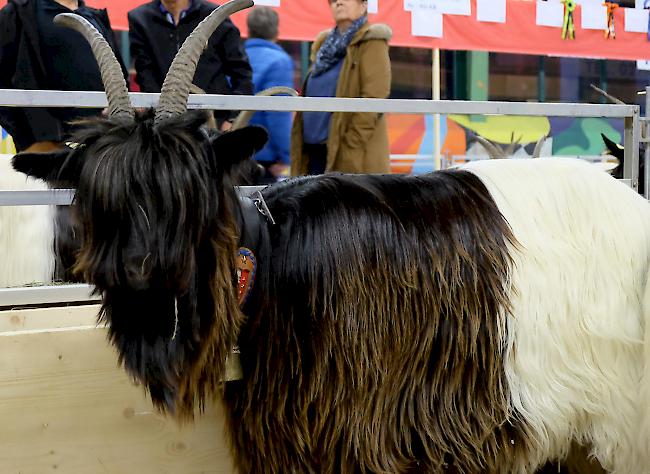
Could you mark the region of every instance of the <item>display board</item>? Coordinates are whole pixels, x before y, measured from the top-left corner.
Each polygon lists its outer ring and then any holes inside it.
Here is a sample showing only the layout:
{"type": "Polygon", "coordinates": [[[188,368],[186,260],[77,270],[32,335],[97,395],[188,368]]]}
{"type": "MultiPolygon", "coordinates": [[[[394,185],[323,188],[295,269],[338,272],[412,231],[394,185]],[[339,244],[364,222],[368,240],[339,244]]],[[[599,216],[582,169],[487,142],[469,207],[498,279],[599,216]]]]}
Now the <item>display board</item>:
{"type": "MultiPolygon", "coordinates": [[[[539,1],[507,0],[373,0],[369,2],[370,21],[386,23],[394,30],[392,45],[457,50],[467,50],[629,60],[650,59],[650,43],[648,39],[648,10],[643,8],[643,1],[639,0],[636,8],[614,8],[612,14],[615,38],[607,37],[608,18],[607,9],[600,0],[578,0],[571,16],[575,31],[575,39],[562,39],[565,5],[558,0],[539,1]]],[[[280,13],[280,37],[286,40],[311,40],[322,30],[333,26],[327,0],[257,0],[257,4],[272,5],[280,13]]],[[[87,0],[90,6],[107,8],[114,28],[128,29],[127,11],[145,2],[138,0],[87,0]]],[[[231,18],[246,35],[246,12],[239,12],[231,18]]],[[[0,0],[1,7],[7,0],[0,0]]]]}

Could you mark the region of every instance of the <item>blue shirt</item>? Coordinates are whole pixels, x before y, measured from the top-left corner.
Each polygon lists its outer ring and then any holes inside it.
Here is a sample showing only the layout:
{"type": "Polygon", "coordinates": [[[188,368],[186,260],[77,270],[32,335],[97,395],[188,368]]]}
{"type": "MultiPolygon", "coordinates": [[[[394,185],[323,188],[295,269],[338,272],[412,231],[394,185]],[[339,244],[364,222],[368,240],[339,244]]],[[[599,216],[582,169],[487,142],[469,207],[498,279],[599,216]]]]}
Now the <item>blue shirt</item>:
{"type": "MultiPolygon", "coordinates": [[[[329,131],[332,113],[330,112],[303,112],[303,142],[309,144],[321,144],[326,142],[329,136],[329,131]]],[[[305,93],[306,97],[335,97],[337,85],[343,61],[342,59],[328,70],[316,77],[310,76],[307,81],[305,93]]]]}
{"type": "MultiPolygon", "coordinates": [[[[292,59],[279,45],[267,40],[252,37],[245,42],[245,47],[253,73],[254,92],[257,93],[270,87],[279,86],[294,87],[294,65],[292,59]]],[[[290,163],[290,154],[291,112],[275,112],[259,111],[254,114],[251,120],[251,125],[258,125],[264,127],[269,132],[269,143],[254,156],[257,161],[270,162],[290,163]]]]}
{"type": "MultiPolygon", "coordinates": [[[[172,13],[168,11],[160,0],[158,2],[160,11],[164,15],[166,19],[170,24],[175,25],[174,19],[172,13]]],[[[190,0],[189,4],[187,9],[181,11],[179,17],[179,21],[185,17],[190,9],[192,8],[193,4],[193,0],[190,0]]]]}

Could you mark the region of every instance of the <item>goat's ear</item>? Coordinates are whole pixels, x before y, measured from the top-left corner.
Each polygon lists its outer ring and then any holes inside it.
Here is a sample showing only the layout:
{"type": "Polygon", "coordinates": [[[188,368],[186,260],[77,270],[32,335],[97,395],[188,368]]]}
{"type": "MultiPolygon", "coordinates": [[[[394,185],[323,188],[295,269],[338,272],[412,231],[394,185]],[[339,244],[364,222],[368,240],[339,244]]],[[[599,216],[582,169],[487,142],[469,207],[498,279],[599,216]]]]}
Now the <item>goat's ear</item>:
{"type": "Polygon", "coordinates": [[[32,177],[43,180],[49,184],[62,184],[76,186],[79,180],[79,154],[76,150],[66,149],[43,153],[20,153],[14,156],[12,160],[12,166],[17,171],[32,177]]]}
{"type": "Polygon", "coordinates": [[[211,141],[212,146],[220,167],[227,169],[238,166],[242,162],[252,158],[255,153],[263,148],[268,140],[268,133],[264,128],[256,126],[248,126],[243,128],[226,132],[215,137],[211,141]]]}
{"type": "Polygon", "coordinates": [[[617,158],[622,162],[624,155],[624,147],[617,144],[601,132],[601,136],[608,150],[611,155],[617,158]]]}

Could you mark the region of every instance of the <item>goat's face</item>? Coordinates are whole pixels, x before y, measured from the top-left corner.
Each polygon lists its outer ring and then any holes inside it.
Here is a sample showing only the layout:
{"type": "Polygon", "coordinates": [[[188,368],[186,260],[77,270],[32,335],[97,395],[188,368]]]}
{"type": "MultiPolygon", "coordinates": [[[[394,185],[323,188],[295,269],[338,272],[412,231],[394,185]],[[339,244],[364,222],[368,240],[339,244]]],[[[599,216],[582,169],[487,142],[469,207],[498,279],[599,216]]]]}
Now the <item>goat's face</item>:
{"type": "Polygon", "coordinates": [[[198,25],[176,54],[163,83],[157,109],[139,114],[132,105],[118,60],[101,34],[83,17],[69,13],[56,15],[54,23],[79,31],[88,41],[100,67],[108,103],[108,118],[85,122],[74,139],[76,149],[51,155],[18,154],[12,163],[18,171],[52,182],[77,187],[75,211],[83,231],[76,269],[104,295],[100,317],[109,324],[109,336],[117,348],[122,362],[135,379],[146,384],[155,404],[182,417],[192,417],[196,401],[200,404],[217,388],[242,318],[232,281],[236,233],[231,213],[233,169],[240,168],[266,141],[266,131],[258,128],[242,129],[212,138],[202,129],[206,116],[187,112],[187,102],[198,60],[212,33],[229,15],[253,5],[253,0],[233,0],[217,8],[198,25]]]}
{"type": "MultiPolygon", "coordinates": [[[[78,144],[74,150],[55,154],[18,154],[12,162],[17,170],[59,185],[77,187],[73,209],[82,231],[82,243],[75,268],[103,294],[102,316],[109,324],[110,334],[127,368],[138,379],[147,384],[155,402],[168,409],[174,409],[181,391],[183,372],[191,371],[214,325],[224,326],[224,338],[231,338],[236,328],[228,318],[232,319],[230,302],[236,300],[231,277],[236,233],[230,207],[234,172],[248,166],[252,156],[266,142],[266,131],[254,126],[210,137],[202,128],[203,114],[189,113],[155,128],[151,113],[144,113],[130,123],[103,119],[86,123],[74,139],[78,144]]],[[[216,342],[224,359],[233,340],[216,342]]]]}
{"type": "Polygon", "coordinates": [[[134,124],[116,124],[106,120],[88,122],[75,139],[76,149],[49,154],[19,154],[14,159],[14,168],[55,185],[76,187],[75,214],[83,229],[83,243],[76,266],[87,280],[102,291],[127,287],[137,291],[159,288],[180,295],[185,293],[197,264],[194,252],[214,231],[224,190],[232,184],[241,168],[251,169],[252,155],[266,142],[266,133],[262,128],[250,127],[225,134],[210,136],[201,128],[204,116],[191,113],[154,131],[150,114],[137,118],[134,124]]]}

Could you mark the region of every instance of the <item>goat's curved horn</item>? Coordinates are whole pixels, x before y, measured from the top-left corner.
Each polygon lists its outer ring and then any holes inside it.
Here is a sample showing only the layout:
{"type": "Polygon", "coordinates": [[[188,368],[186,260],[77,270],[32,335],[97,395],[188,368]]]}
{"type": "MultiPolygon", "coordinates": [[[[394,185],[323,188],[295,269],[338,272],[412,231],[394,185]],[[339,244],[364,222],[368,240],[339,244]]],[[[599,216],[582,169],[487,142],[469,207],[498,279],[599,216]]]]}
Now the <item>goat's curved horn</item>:
{"type": "Polygon", "coordinates": [[[207,45],[210,37],[214,31],[227,17],[236,12],[254,5],[253,0],[232,0],[216,9],[199,24],[185,41],[176,55],[165,78],[161,91],[159,102],[155,112],[154,124],[157,125],[169,118],[184,113],[187,109],[187,102],[192,82],[200,56],[207,45]]]}
{"type": "MultiPolygon", "coordinates": [[[[276,86],[263,90],[256,94],[256,96],[272,96],[276,95],[285,94],[291,96],[298,96],[298,92],[294,89],[289,87],[283,86],[276,86]]],[[[255,111],[241,111],[238,115],[232,125],[231,130],[235,130],[247,126],[255,111]]]]}
{"type": "Polygon", "coordinates": [[[547,135],[543,135],[537,142],[535,146],[532,154],[532,158],[538,158],[540,157],[543,146],[548,136],[547,135]]]}
{"type": "Polygon", "coordinates": [[[520,141],[522,137],[523,136],[521,136],[515,140],[514,137],[514,130],[511,135],[511,140],[509,144],[503,150],[503,158],[509,157],[509,156],[513,155],[514,152],[520,141]]]}
{"type": "Polygon", "coordinates": [[[113,51],[104,38],[93,25],[80,15],[69,13],[57,14],[54,20],[54,24],[70,28],[82,34],[90,45],[99,67],[108,102],[108,116],[116,118],[134,118],[135,112],[131,104],[122,70],[120,65],[113,51]]]}
{"type": "Polygon", "coordinates": [[[477,135],[473,138],[485,149],[491,159],[498,159],[505,158],[504,152],[498,147],[494,144],[481,136],[477,135]]]}

